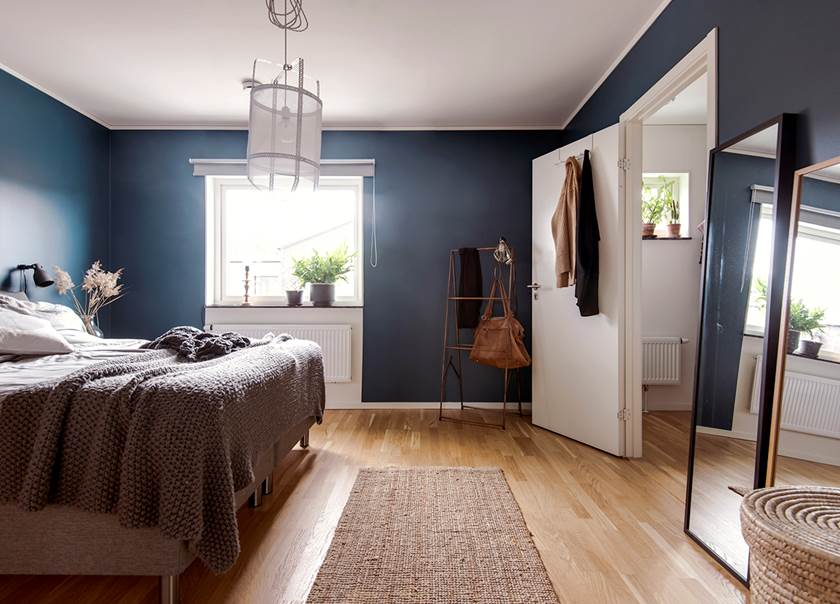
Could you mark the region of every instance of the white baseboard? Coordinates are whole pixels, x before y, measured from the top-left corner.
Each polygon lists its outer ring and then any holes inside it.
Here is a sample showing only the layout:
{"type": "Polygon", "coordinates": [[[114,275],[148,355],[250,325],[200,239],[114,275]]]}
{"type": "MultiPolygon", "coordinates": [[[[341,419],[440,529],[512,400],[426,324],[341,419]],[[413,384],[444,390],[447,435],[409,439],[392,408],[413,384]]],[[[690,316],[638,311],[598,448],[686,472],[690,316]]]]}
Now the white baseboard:
{"type": "Polygon", "coordinates": [[[738,439],[752,441],[756,441],[757,437],[755,433],[733,431],[701,426],[697,426],[697,432],[699,433],[738,439]]]}
{"type": "MultiPolygon", "coordinates": [[[[327,401],[326,406],[326,410],[359,410],[363,409],[370,410],[404,409],[439,409],[439,402],[335,402],[327,401]]],[[[502,406],[501,402],[466,402],[465,404],[470,406],[484,409],[501,410],[502,406]]],[[[459,402],[447,402],[443,404],[445,409],[457,409],[461,406],[459,402]]],[[[516,402],[508,402],[508,411],[516,411],[518,408],[516,402]]],[[[522,402],[523,411],[531,409],[531,402],[522,402]]]]}
{"type": "Polygon", "coordinates": [[[649,403],[647,409],[649,411],[691,411],[692,407],[691,403],[665,402],[659,402],[655,403],[649,403]]]}
{"type": "MultiPolygon", "coordinates": [[[[839,465],[836,456],[828,456],[816,451],[812,451],[798,447],[793,448],[785,446],[784,439],[780,439],[779,453],[779,457],[788,457],[801,460],[837,466],[839,465]]],[[[756,442],[757,437],[754,433],[730,431],[720,429],[697,426],[697,432],[707,434],[756,442]]],[[[782,430],[782,434],[788,431],[782,430]]]]}

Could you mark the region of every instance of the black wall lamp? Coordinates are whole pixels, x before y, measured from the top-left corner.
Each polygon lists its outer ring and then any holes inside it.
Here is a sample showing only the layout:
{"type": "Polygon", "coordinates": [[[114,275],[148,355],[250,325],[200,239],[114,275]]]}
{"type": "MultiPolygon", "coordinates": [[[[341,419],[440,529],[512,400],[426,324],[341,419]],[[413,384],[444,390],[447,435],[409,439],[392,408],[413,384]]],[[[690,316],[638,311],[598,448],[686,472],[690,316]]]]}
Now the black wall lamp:
{"type": "Polygon", "coordinates": [[[25,271],[29,270],[33,270],[33,281],[37,287],[50,287],[54,282],[42,265],[35,263],[27,265],[25,264],[20,264],[16,267],[19,272],[20,291],[26,291],[26,278],[25,271]]]}

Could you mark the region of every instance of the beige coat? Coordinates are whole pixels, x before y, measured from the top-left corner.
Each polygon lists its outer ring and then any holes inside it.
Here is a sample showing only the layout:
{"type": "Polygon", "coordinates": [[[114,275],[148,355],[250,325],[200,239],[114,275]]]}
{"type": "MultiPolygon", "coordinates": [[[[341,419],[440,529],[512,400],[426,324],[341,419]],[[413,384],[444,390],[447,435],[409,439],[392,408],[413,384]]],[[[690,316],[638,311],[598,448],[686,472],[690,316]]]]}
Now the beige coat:
{"type": "Polygon", "coordinates": [[[565,163],[566,173],[564,185],[551,221],[551,226],[555,247],[555,270],[557,287],[566,287],[575,284],[576,241],[576,228],[579,199],[579,188],[581,168],[576,158],[572,156],[567,159],[565,163]]]}

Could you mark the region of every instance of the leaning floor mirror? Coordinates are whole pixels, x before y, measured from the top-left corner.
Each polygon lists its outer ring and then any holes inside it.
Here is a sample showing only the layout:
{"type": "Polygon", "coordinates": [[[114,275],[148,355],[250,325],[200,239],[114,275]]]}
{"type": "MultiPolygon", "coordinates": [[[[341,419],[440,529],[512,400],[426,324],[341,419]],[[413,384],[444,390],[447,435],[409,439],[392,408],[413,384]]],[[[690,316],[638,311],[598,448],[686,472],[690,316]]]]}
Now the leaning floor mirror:
{"type": "Polygon", "coordinates": [[[748,549],[740,530],[739,508],[743,492],[765,485],[767,454],[776,351],[779,338],[777,323],[782,311],[782,279],[790,215],[792,180],[792,117],[780,116],[712,150],[710,157],[709,192],[706,211],[704,263],[698,350],[686,499],[685,530],[690,536],[740,580],[747,583],[748,549]]]}
{"type": "Polygon", "coordinates": [[[810,485],[840,487],[840,157],[796,171],[784,295],[785,306],[779,329],[784,336],[777,353],[778,363],[772,422],[768,484],[791,486],[810,485]]]}

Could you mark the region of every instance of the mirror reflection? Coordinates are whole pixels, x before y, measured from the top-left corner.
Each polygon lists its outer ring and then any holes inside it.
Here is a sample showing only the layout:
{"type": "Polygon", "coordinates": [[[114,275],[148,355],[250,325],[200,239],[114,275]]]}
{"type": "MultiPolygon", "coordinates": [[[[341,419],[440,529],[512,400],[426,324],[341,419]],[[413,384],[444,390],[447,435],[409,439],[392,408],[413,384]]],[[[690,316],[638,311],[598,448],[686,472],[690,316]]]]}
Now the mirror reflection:
{"type": "Polygon", "coordinates": [[[758,389],[765,324],[763,306],[770,272],[773,235],[773,186],[776,169],[776,150],[778,126],[774,125],[713,154],[711,190],[709,196],[705,293],[700,337],[701,341],[696,402],[696,416],[692,487],[690,495],[689,531],[703,542],[737,573],[746,578],[748,562],[748,547],[741,535],[739,516],[740,494],[753,487],[756,450],[758,389]]]}
{"type": "Polygon", "coordinates": [[[840,163],[806,175],[800,182],[798,221],[790,282],[790,308],[787,329],[787,347],[775,483],[782,485],[816,485],[840,487],[840,163]]]}

